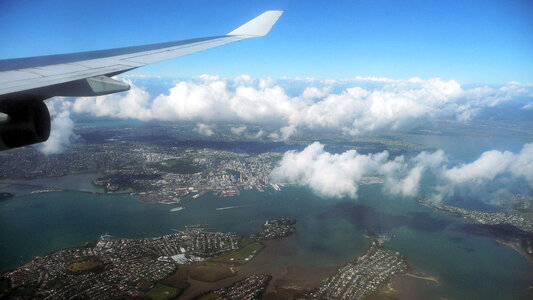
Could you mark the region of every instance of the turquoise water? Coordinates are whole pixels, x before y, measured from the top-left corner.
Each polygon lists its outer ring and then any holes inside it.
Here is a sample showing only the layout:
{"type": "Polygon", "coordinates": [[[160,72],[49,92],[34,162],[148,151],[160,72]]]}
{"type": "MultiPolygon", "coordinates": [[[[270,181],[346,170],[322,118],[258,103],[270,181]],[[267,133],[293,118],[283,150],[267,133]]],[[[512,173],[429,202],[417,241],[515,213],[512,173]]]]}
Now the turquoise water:
{"type": "Polygon", "coordinates": [[[264,193],[245,191],[240,196],[231,198],[219,198],[213,195],[205,195],[197,199],[185,199],[182,204],[186,209],[176,212],[169,212],[173,206],[141,204],[131,195],[105,195],[71,191],[21,196],[0,203],[0,258],[0,269],[12,268],[27,262],[37,255],[42,255],[63,248],[81,245],[106,233],[119,237],[145,237],[171,233],[173,229],[183,229],[185,225],[206,223],[211,230],[248,234],[258,230],[265,220],[283,215],[297,219],[297,233],[289,239],[288,250],[279,256],[278,264],[331,265],[343,263],[353,258],[369,243],[364,236],[365,230],[391,232],[396,234],[385,246],[399,251],[407,256],[412,266],[440,279],[441,285],[428,291],[425,297],[430,298],[442,297],[458,299],[519,298],[525,295],[528,285],[533,284],[533,268],[524,258],[510,248],[496,244],[492,239],[463,233],[455,228],[464,221],[427,209],[408,199],[390,198],[382,195],[379,185],[361,187],[360,196],[357,200],[327,200],[319,198],[306,189],[290,187],[280,192],[269,190],[264,193]],[[239,206],[233,209],[221,210],[217,207],[239,206]]]}

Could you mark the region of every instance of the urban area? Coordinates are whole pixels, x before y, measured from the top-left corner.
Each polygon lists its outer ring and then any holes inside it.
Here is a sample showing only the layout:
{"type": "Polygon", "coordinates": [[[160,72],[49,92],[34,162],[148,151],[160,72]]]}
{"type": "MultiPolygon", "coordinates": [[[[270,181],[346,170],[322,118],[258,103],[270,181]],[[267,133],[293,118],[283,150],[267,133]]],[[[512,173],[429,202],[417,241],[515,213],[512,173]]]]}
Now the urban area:
{"type": "MultiPolygon", "coordinates": [[[[191,225],[185,230],[159,237],[136,239],[114,238],[106,234],[93,243],[88,243],[82,247],[63,249],[41,257],[37,257],[27,264],[16,269],[5,272],[1,277],[3,287],[0,291],[0,297],[27,299],[34,297],[46,299],[70,299],[75,298],[108,299],[120,296],[141,296],[149,293],[156,288],[161,288],[159,282],[176,272],[180,265],[188,265],[201,264],[212,259],[217,262],[227,258],[233,262],[235,257],[243,256],[243,262],[249,261],[263,246],[257,242],[242,243],[250,238],[238,236],[232,233],[208,232],[198,225],[191,225]]],[[[220,297],[255,298],[261,294],[271,277],[258,274],[240,281],[226,288],[212,292],[220,297]]],[[[257,240],[282,238],[295,231],[294,225],[296,221],[285,217],[267,221],[259,232],[250,236],[257,240]]]]}
{"type": "Polygon", "coordinates": [[[484,226],[500,243],[510,246],[528,259],[533,262],[533,210],[529,205],[530,201],[524,201],[524,195],[515,195],[513,200],[511,200],[511,208],[507,210],[498,212],[486,212],[473,210],[436,203],[432,203],[424,199],[419,199],[418,202],[427,207],[448,213],[463,218],[473,224],[484,226]]]}
{"type": "Polygon", "coordinates": [[[389,281],[393,275],[402,274],[408,271],[407,259],[399,253],[390,250],[384,249],[378,240],[373,240],[368,250],[354,261],[347,264],[339,269],[335,275],[325,280],[318,290],[307,295],[301,299],[362,299],[367,296],[376,291],[389,281]]]}

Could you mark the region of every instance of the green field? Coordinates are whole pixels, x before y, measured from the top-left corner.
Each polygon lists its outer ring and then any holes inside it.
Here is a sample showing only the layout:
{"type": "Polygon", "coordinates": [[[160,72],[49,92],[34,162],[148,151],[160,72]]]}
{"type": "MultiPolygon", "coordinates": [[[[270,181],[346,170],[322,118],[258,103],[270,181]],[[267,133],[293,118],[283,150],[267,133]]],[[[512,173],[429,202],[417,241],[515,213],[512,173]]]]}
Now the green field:
{"type": "Polygon", "coordinates": [[[259,242],[253,240],[248,238],[243,238],[240,242],[240,249],[226,253],[217,257],[210,259],[215,262],[228,263],[244,263],[246,258],[255,253],[259,252],[264,246],[264,245],[259,242]]]}
{"type": "Polygon", "coordinates": [[[72,273],[83,273],[93,271],[98,269],[104,265],[100,262],[95,260],[85,260],[87,261],[82,261],[71,263],[71,264],[67,266],[67,271],[71,272],[72,273]]]}
{"type": "Polygon", "coordinates": [[[195,165],[191,159],[170,159],[172,160],[167,160],[156,164],[155,167],[163,171],[171,173],[184,174],[190,174],[199,172],[203,170],[203,166],[195,165]]]}
{"type": "Polygon", "coordinates": [[[148,278],[143,278],[145,279],[141,279],[137,284],[137,287],[140,291],[147,292],[152,288],[153,284],[148,278]]]}
{"type": "Polygon", "coordinates": [[[204,263],[197,265],[186,266],[186,271],[189,277],[199,281],[208,282],[214,282],[237,275],[236,274],[231,267],[225,264],[217,263],[208,261],[204,263]]]}
{"type": "Polygon", "coordinates": [[[174,274],[164,279],[162,283],[175,287],[181,290],[185,290],[189,287],[189,283],[187,281],[189,278],[200,281],[207,282],[214,282],[231,277],[236,275],[237,273],[233,266],[226,264],[207,261],[206,262],[196,263],[189,265],[180,265],[174,274]]]}
{"type": "Polygon", "coordinates": [[[171,299],[175,297],[179,294],[180,290],[179,289],[168,286],[158,283],[146,294],[150,299],[157,300],[162,300],[171,299]]]}

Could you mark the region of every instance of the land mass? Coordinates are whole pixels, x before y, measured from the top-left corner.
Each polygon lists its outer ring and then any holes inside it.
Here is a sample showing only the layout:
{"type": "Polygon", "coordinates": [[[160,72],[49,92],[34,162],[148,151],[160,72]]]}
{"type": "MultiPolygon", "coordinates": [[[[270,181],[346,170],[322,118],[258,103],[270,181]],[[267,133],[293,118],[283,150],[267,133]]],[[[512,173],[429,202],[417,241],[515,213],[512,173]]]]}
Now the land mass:
{"type": "MultiPolygon", "coordinates": [[[[189,279],[205,282],[215,282],[237,275],[236,266],[246,263],[265,247],[258,240],[229,233],[209,232],[197,227],[190,227],[185,230],[168,235],[152,238],[135,239],[115,238],[105,235],[93,243],[88,243],[82,247],[59,250],[42,257],[37,257],[30,262],[16,269],[5,272],[0,278],[1,285],[0,298],[24,299],[29,298],[56,299],[86,298],[95,299],[109,299],[118,297],[147,297],[153,299],[168,299],[179,295],[190,286],[189,279]]],[[[254,275],[220,293],[230,295],[244,295],[245,292],[254,297],[261,294],[269,280],[262,275],[254,275]]],[[[286,236],[286,232],[294,232],[294,220],[283,218],[267,221],[260,232],[270,232],[272,239],[286,236]]]]}
{"type": "Polygon", "coordinates": [[[406,273],[408,269],[407,259],[399,253],[383,248],[381,243],[377,240],[373,240],[370,246],[366,252],[353,261],[340,268],[335,275],[327,279],[317,290],[302,297],[299,299],[362,299],[371,295],[377,291],[391,280],[392,276],[406,273]]]}
{"type": "Polygon", "coordinates": [[[431,203],[423,199],[418,199],[419,203],[430,208],[442,211],[457,216],[461,217],[468,221],[471,225],[462,227],[465,231],[482,235],[489,235],[494,237],[501,244],[509,246],[524,256],[529,262],[533,262],[533,214],[530,210],[524,211],[484,212],[473,210],[437,203],[431,203]]]}

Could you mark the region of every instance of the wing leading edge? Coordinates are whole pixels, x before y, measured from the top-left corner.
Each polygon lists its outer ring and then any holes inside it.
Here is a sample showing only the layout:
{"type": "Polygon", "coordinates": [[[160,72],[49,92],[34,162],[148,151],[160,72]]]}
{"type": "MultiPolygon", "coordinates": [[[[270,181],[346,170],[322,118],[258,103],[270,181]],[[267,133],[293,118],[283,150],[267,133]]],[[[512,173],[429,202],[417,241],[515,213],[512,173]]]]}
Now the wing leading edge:
{"type": "Polygon", "coordinates": [[[253,37],[260,37],[266,35],[282,14],[282,11],[267,11],[229,33],[225,35],[171,42],[131,47],[76,53],[26,58],[0,60],[0,98],[5,98],[4,95],[25,92],[42,95],[47,97],[56,96],[92,96],[124,91],[123,87],[114,88],[120,85],[111,79],[102,80],[102,76],[112,76],[149,64],[197,52],[253,37]],[[93,89],[86,79],[99,76],[99,89],[93,89]]]}

